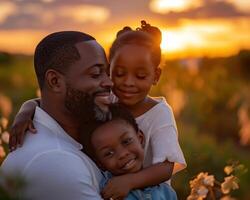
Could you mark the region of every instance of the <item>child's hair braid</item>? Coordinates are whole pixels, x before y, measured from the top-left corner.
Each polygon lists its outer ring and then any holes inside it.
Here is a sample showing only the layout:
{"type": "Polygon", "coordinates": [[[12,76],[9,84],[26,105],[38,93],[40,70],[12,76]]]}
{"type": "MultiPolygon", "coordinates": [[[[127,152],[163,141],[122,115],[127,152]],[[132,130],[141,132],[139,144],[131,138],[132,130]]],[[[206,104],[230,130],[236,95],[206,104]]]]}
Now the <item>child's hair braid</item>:
{"type": "Polygon", "coordinates": [[[160,46],[162,37],[160,29],[147,23],[144,19],[141,22],[141,27],[136,28],[136,30],[134,30],[130,27],[126,26],[122,29],[117,32],[116,38],[112,45],[110,49],[109,59],[110,63],[115,54],[118,49],[127,44],[136,44],[141,46],[145,46],[147,48],[151,51],[152,59],[152,61],[156,67],[160,64],[161,56],[161,50],[160,46]]]}

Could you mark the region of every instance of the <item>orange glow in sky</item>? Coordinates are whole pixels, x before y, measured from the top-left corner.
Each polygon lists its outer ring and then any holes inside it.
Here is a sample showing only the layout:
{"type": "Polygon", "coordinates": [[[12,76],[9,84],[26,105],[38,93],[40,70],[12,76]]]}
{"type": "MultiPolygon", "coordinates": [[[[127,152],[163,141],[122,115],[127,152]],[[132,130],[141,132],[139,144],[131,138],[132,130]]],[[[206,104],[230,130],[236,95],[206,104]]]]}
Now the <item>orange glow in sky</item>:
{"type": "Polygon", "coordinates": [[[19,5],[14,1],[0,0],[0,51],[5,51],[13,53],[33,54],[35,47],[40,40],[48,34],[52,32],[64,30],[79,30],[93,35],[107,51],[115,37],[118,30],[129,24],[133,28],[138,27],[141,19],[145,19],[151,24],[160,28],[162,32],[162,42],[161,46],[163,54],[169,57],[204,56],[228,56],[236,53],[241,49],[250,49],[250,16],[243,13],[248,10],[250,14],[250,1],[240,0],[220,0],[233,6],[231,11],[235,11],[234,16],[218,17],[203,17],[208,12],[220,14],[219,10],[215,12],[203,7],[204,13],[200,16],[193,17],[189,9],[198,8],[205,2],[201,0],[151,0],[148,5],[144,5],[147,9],[142,11],[138,9],[138,16],[136,12],[128,13],[134,6],[131,4],[132,0],[128,0],[132,6],[128,8],[118,2],[115,5],[106,3],[101,5],[95,4],[77,4],[78,1],[72,0],[73,3],[61,3],[57,0],[44,0],[39,3],[34,3],[25,4],[25,0],[19,0],[19,5]],[[58,3],[51,9],[46,8],[54,3],[58,3]],[[236,16],[241,10],[243,14],[236,16]],[[35,16],[33,18],[28,16],[35,16]]]}
{"type": "Polygon", "coordinates": [[[185,8],[195,7],[201,4],[201,0],[152,0],[150,4],[150,8],[154,11],[158,13],[162,13],[163,14],[168,12],[169,11],[181,11],[187,9],[185,8]]]}

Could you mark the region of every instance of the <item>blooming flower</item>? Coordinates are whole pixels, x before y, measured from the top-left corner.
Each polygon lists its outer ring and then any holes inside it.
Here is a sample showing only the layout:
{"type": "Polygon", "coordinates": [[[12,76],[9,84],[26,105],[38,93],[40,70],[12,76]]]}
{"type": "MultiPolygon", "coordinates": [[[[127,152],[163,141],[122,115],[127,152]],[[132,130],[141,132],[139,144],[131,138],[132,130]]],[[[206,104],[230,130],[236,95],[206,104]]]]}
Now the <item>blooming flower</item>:
{"type": "Polygon", "coordinates": [[[1,138],[3,142],[8,143],[9,141],[9,133],[6,131],[2,133],[1,138]]]}
{"type": "Polygon", "coordinates": [[[208,186],[214,186],[214,183],[215,179],[213,175],[209,175],[208,177],[208,175],[204,177],[203,183],[208,186]]]}
{"type": "Polygon", "coordinates": [[[221,185],[221,189],[224,194],[228,194],[231,190],[234,190],[239,188],[238,181],[237,177],[236,177],[232,175],[227,177],[226,178],[225,176],[224,181],[221,185]]]}
{"type": "Polygon", "coordinates": [[[233,171],[234,170],[232,166],[225,166],[224,171],[227,175],[231,174],[233,171]]]}
{"type": "Polygon", "coordinates": [[[6,154],[4,149],[1,145],[0,148],[0,158],[6,157],[5,156],[6,154]]]}
{"type": "Polygon", "coordinates": [[[198,196],[201,198],[205,198],[207,196],[208,190],[205,186],[200,186],[200,187],[197,191],[198,196]]]}
{"type": "Polygon", "coordinates": [[[3,129],[6,129],[8,124],[8,119],[4,117],[3,116],[0,120],[0,124],[2,125],[3,129]]]}

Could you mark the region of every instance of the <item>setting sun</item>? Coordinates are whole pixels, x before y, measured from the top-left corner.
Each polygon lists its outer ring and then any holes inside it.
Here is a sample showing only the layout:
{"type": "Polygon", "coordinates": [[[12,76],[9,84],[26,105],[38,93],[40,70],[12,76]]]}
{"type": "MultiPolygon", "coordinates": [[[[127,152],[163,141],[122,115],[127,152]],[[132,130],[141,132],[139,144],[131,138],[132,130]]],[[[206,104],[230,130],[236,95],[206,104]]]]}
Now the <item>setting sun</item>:
{"type": "Polygon", "coordinates": [[[196,0],[197,1],[183,0],[152,0],[150,4],[150,8],[155,12],[164,14],[165,13],[169,11],[181,11],[187,9],[187,8],[192,6],[196,6],[200,4],[200,1],[196,0]]]}

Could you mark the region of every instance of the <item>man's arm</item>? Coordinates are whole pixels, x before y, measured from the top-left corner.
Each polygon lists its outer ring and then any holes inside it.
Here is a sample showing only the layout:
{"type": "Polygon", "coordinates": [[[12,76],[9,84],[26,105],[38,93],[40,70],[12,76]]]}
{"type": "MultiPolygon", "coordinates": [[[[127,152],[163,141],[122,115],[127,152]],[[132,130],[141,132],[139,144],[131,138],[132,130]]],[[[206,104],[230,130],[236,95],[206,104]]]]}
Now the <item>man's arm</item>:
{"type": "Polygon", "coordinates": [[[84,199],[93,200],[101,200],[102,198],[99,194],[99,190],[98,185],[95,184],[93,175],[88,167],[81,158],[76,155],[66,152],[54,151],[41,154],[41,155],[36,158],[27,166],[24,172],[25,177],[27,177],[28,185],[25,193],[25,197],[36,200],[54,200],[58,199],[63,200],[86,200],[84,199]]]}

